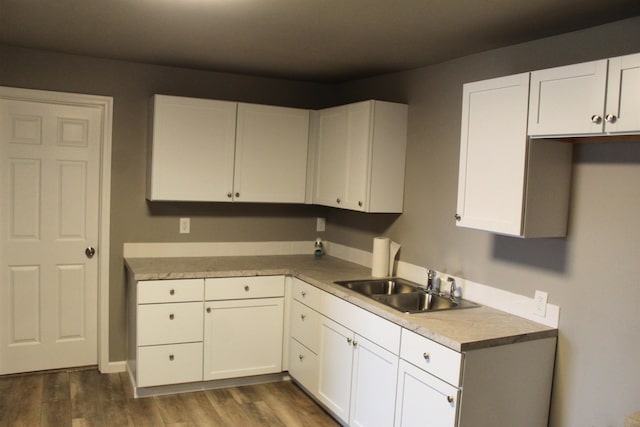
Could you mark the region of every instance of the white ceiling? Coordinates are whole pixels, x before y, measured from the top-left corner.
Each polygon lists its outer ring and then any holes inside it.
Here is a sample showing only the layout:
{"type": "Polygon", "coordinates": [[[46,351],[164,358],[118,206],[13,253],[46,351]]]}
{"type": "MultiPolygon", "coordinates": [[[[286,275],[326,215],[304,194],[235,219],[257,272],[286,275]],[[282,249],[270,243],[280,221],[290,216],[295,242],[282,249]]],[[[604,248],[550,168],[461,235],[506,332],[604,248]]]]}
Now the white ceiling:
{"type": "Polygon", "coordinates": [[[218,71],[326,82],[336,82],[419,67],[473,53],[640,15],[640,0],[0,0],[0,43],[76,54],[218,71]]]}

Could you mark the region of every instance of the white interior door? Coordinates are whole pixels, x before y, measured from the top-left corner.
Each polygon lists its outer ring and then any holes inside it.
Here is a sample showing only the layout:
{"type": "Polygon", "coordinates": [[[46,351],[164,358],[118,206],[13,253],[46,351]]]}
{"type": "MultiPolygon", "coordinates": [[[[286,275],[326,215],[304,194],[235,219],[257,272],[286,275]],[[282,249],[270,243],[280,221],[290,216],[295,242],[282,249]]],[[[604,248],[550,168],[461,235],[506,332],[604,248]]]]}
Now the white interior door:
{"type": "Polygon", "coordinates": [[[100,191],[100,157],[102,128],[101,111],[96,108],[4,99],[0,99],[0,159],[2,163],[0,213],[0,322],[0,374],[97,364],[98,258],[86,254],[85,249],[98,246],[100,191]]]}

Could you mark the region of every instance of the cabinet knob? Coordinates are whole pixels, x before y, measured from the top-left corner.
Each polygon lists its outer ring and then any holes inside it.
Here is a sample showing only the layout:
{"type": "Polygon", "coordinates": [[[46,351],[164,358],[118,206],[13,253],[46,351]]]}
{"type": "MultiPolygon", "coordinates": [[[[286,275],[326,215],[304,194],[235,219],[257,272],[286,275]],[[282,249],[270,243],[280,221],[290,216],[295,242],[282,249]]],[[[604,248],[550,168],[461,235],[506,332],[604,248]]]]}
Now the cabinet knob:
{"type": "Polygon", "coordinates": [[[301,319],[304,320],[305,320],[306,316],[305,314],[301,314],[301,319]]]}
{"type": "Polygon", "coordinates": [[[617,120],[617,116],[613,114],[607,114],[605,117],[606,122],[611,123],[615,123],[617,120]]]}
{"type": "Polygon", "coordinates": [[[298,354],[300,355],[298,356],[300,361],[302,361],[304,357],[302,354],[298,354]]]}
{"type": "Polygon", "coordinates": [[[175,318],[174,314],[170,314],[169,317],[170,320],[174,320],[174,316],[175,318]]]}
{"type": "Polygon", "coordinates": [[[592,115],[591,118],[591,122],[595,124],[601,124],[602,122],[602,117],[599,115],[592,115]]]}
{"type": "Polygon", "coordinates": [[[173,289],[172,288],[169,292],[170,295],[174,295],[175,294],[175,290],[173,289]]]}
{"type": "Polygon", "coordinates": [[[245,284],[244,289],[247,293],[250,289],[251,288],[247,285],[246,286],[245,284]]]}
{"type": "Polygon", "coordinates": [[[347,341],[350,345],[351,344],[353,340],[351,340],[353,339],[349,337],[348,339],[347,337],[347,341]]]}
{"type": "Polygon", "coordinates": [[[339,198],[337,198],[336,201],[338,204],[341,203],[341,199],[339,198]]]}
{"type": "Polygon", "coordinates": [[[460,221],[461,220],[461,216],[460,215],[456,213],[454,216],[454,217],[456,221],[460,221]]]}
{"type": "Polygon", "coordinates": [[[228,192],[227,195],[228,198],[232,198],[233,194],[230,192],[228,192]]]}
{"type": "Polygon", "coordinates": [[[236,192],[235,195],[236,198],[240,196],[240,193],[238,192],[236,192]]]}
{"type": "Polygon", "coordinates": [[[207,313],[211,313],[212,310],[211,307],[207,307],[206,311],[207,313]]]}
{"type": "Polygon", "coordinates": [[[169,356],[169,360],[172,361],[174,360],[174,355],[172,354],[170,355],[169,356]]]}
{"type": "Polygon", "coordinates": [[[425,360],[425,361],[429,362],[430,360],[430,353],[425,352],[424,354],[423,352],[423,357],[425,360]]]}
{"type": "Polygon", "coordinates": [[[301,294],[303,298],[306,296],[306,292],[304,291],[302,291],[301,294]]]}
{"type": "Polygon", "coordinates": [[[358,344],[359,343],[355,340],[353,340],[353,345],[355,348],[358,344]]]}
{"type": "Polygon", "coordinates": [[[454,397],[452,396],[447,396],[447,402],[452,403],[454,402],[454,397]]]}
{"type": "Polygon", "coordinates": [[[362,201],[358,201],[358,206],[361,207],[363,206],[363,202],[362,201]]]}

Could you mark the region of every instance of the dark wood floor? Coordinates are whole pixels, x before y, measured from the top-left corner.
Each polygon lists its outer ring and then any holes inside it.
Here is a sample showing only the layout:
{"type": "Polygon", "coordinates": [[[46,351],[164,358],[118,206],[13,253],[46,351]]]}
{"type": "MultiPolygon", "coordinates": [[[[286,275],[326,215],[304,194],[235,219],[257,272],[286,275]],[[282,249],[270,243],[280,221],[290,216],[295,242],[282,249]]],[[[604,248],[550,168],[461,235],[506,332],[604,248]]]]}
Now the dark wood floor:
{"type": "Polygon", "coordinates": [[[134,399],[127,374],[101,374],[96,370],[80,370],[65,372],[45,373],[0,377],[0,426],[210,426],[338,426],[333,419],[294,384],[289,381],[173,395],[134,399]]]}

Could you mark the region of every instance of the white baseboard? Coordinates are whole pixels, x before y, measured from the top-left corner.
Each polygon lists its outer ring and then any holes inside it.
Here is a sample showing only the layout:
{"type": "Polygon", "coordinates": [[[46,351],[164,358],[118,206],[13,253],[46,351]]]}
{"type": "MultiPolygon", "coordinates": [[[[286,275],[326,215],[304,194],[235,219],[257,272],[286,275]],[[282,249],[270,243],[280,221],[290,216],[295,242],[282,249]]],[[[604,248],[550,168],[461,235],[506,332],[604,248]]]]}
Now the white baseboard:
{"type": "Polygon", "coordinates": [[[114,362],[109,362],[106,367],[100,367],[100,372],[104,374],[111,373],[117,373],[124,372],[127,370],[126,365],[127,365],[126,361],[112,361],[114,362]]]}

